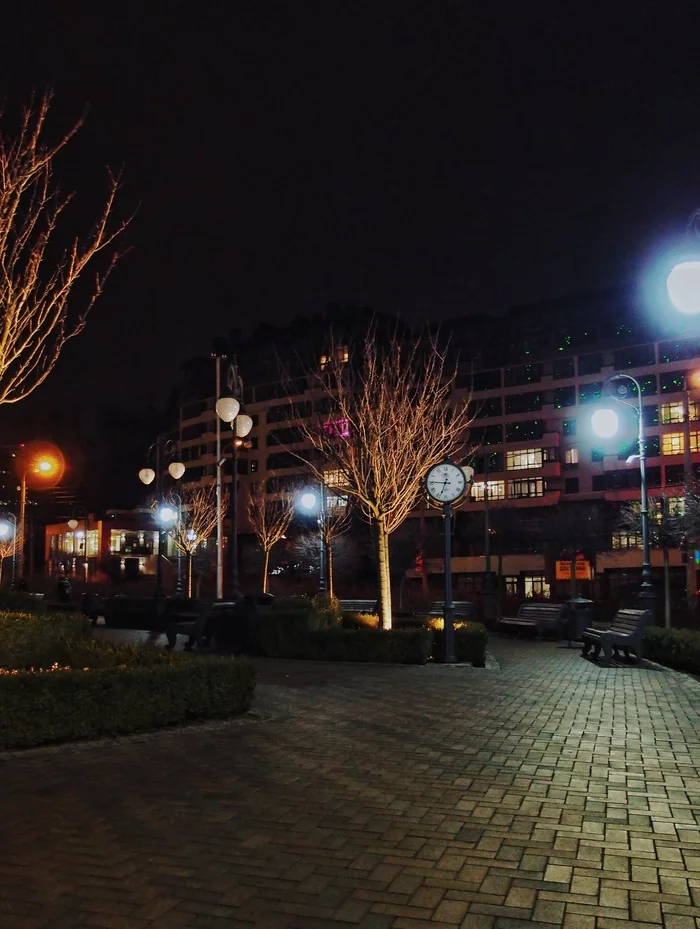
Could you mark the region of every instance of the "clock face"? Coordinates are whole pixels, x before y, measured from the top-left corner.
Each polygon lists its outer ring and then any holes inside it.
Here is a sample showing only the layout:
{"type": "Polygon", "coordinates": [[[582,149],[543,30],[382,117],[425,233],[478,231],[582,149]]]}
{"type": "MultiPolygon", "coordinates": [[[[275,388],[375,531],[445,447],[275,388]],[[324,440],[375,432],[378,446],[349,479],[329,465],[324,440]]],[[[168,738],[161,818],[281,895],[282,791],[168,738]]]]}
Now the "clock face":
{"type": "Polygon", "coordinates": [[[466,489],[466,477],[464,471],[455,464],[445,462],[433,467],[428,473],[426,480],[426,488],[429,495],[439,503],[450,503],[460,498],[466,489]]]}

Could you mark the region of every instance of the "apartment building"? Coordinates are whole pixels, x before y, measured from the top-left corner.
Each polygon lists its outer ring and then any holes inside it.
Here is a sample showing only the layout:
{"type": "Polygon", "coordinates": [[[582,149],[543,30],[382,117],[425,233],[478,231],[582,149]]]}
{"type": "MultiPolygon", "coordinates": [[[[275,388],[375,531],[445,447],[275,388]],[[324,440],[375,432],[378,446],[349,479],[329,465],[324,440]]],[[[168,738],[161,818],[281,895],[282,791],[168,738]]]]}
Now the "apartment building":
{"type": "MultiPolygon", "coordinates": [[[[471,397],[475,417],[466,442],[477,473],[471,493],[458,512],[452,569],[458,593],[478,592],[485,568],[484,541],[477,528],[487,505],[492,513],[511,513],[510,529],[503,530],[496,546],[504,590],[519,595],[546,594],[556,580],[536,528],[572,504],[606,511],[610,515],[625,502],[639,499],[639,464],[631,457],[637,450],[635,413],[620,407],[627,430],[613,447],[603,445],[590,431],[590,416],[603,397],[604,380],[616,372],[635,376],[641,388],[650,496],[682,497],[686,432],[693,466],[700,467],[700,338],[673,337],[647,318],[633,300],[621,293],[610,293],[513,309],[506,317],[464,317],[442,325],[460,362],[455,394],[459,398],[471,397]],[[525,542],[517,530],[518,521],[535,528],[525,542]],[[684,425],[684,405],[688,402],[690,427],[684,425]]],[[[245,411],[253,417],[251,447],[239,460],[239,495],[251,481],[264,482],[268,494],[301,487],[309,482],[309,475],[294,451],[304,453],[303,443],[296,443],[295,416],[311,406],[306,383],[301,377],[291,399],[278,378],[258,383],[246,378],[245,411]]],[[[214,480],[216,465],[214,396],[183,405],[180,426],[181,456],[188,468],[185,481],[214,480]]],[[[607,579],[612,586],[636,583],[641,557],[641,537],[611,525],[607,542],[581,571],[581,576],[607,579]]],[[[444,570],[437,545],[422,560],[422,567],[436,582],[444,570]]],[[[413,514],[424,525],[432,520],[439,537],[440,512],[422,509],[413,514]]],[[[679,583],[684,582],[683,553],[673,550],[670,559],[679,583]]],[[[416,568],[406,571],[409,582],[418,580],[416,568]]],[[[661,565],[661,552],[653,552],[653,567],[661,565]]],[[[559,579],[564,585],[566,565],[562,565],[559,579]]],[[[318,349],[318,364],[323,365],[323,353],[318,349]]]]}

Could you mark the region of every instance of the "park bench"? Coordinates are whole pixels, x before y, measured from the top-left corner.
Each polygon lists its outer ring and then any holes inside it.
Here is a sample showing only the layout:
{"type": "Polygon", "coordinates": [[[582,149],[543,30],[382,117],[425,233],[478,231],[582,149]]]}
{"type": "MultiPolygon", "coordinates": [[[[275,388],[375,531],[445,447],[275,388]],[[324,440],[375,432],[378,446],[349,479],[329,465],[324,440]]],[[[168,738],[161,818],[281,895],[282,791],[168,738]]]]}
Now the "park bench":
{"type": "MultiPolygon", "coordinates": [[[[162,618],[159,614],[159,605],[154,597],[129,597],[121,595],[116,595],[107,598],[98,605],[106,627],[121,629],[153,631],[162,631],[164,627],[162,618]]],[[[96,619],[98,614],[93,611],[92,615],[96,619]]]]}
{"type": "Polygon", "coordinates": [[[255,598],[253,603],[247,603],[243,600],[217,601],[191,601],[174,599],[167,602],[165,620],[165,632],[170,650],[175,648],[178,635],[185,635],[189,638],[184,648],[189,651],[196,645],[198,652],[213,639],[217,648],[221,649],[240,648],[250,631],[235,627],[235,625],[248,621],[255,611],[255,598]]]}
{"type": "Polygon", "coordinates": [[[566,604],[537,602],[524,602],[519,609],[516,617],[501,617],[498,621],[499,633],[503,627],[528,628],[534,628],[541,639],[544,631],[553,631],[558,633],[566,608],[566,604]]]}
{"type": "Polygon", "coordinates": [[[583,641],[582,654],[586,658],[593,647],[593,660],[597,660],[602,649],[605,657],[608,662],[612,656],[619,657],[619,649],[623,650],[627,660],[630,656],[630,648],[634,651],[637,661],[642,658],[643,635],[645,627],[653,622],[652,610],[622,609],[617,612],[610,627],[606,630],[600,630],[593,628],[589,628],[584,631],[582,637],[583,641]]]}
{"type": "MultiPolygon", "coordinates": [[[[475,604],[470,601],[454,601],[452,605],[453,607],[453,618],[462,620],[473,621],[475,618],[475,604]]],[[[435,601],[431,603],[428,615],[431,617],[444,617],[444,601],[435,601]]]]}
{"type": "Polygon", "coordinates": [[[354,613],[365,613],[374,615],[378,614],[378,604],[376,600],[358,599],[342,599],[338,601],[343,612],[354,613]]]}

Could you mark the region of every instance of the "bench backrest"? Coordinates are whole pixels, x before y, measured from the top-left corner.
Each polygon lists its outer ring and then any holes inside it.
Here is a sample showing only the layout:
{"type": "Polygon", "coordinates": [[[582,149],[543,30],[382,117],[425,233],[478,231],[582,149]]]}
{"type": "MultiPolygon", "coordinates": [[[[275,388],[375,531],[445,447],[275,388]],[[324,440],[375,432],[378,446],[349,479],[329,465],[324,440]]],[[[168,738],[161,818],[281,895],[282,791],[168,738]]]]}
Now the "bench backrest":
{"type": "Polygon", "coordinates": [[[349,612],[357,612],[374,613],[377,605],[377,600],[351,600],[343,599],[339,601],[342,610],[349,612]]]}
{"type": "Polygon", "coordinates": [[[559,619],[562,615],[566,604],[554,603],[529,602],[525,602],[520,606],[517,617],[526,619],[533,618],[559,619]]]}
{"type": "MultiPolygon", "coordinates": [[[[471,601],[453,601],[453,616],[460,617],[473,618],[475,610],[475,604],[471,601]]],[[[444,601],[433,601],[430,606],[429,615],[438,617],[444,615],[444,601]]]]}
{"type": "Polygon", "coordinates": [[[622,609],[617,612],[608,631],[628,635],[634,635],[643,631],[644,627],[652,622],[653,618],[651,610],[628,609],[622,609]]]}

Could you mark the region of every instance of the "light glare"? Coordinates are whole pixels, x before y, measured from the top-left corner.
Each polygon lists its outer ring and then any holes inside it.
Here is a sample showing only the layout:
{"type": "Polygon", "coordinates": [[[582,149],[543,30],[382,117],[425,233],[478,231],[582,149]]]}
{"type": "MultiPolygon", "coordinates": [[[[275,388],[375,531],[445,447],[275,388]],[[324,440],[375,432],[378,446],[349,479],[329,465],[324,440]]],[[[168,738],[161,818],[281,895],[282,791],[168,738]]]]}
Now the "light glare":
{"type": "Polygon", "coordinates": [[[594,412],[591,418],[591,426],[595,434],[602,438],[608,439],[613,437],[617,432],[619,428],[619,418],[616,412],[611,409],[601,409],[594,412]]]}
{"type": "Polygon", "coordinates": [[[669,298],[678,311],[686,315],[693,315],[700,314],[700,260],[682,261],[674,266],[668,275],[666,283],[669,298]]]}
{"type": "Polygon", "coordinates": [[[317,505],[318,500],[316,494],[312,492],[306,492],[301,495],[300,500],[301,505],[306,509],[314,509],[317,505]]]}

